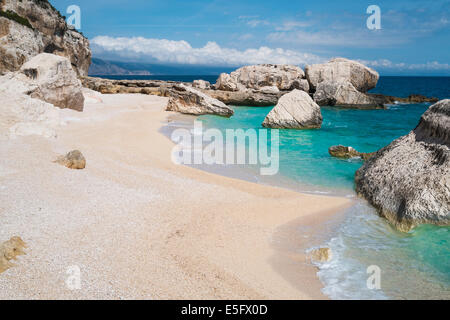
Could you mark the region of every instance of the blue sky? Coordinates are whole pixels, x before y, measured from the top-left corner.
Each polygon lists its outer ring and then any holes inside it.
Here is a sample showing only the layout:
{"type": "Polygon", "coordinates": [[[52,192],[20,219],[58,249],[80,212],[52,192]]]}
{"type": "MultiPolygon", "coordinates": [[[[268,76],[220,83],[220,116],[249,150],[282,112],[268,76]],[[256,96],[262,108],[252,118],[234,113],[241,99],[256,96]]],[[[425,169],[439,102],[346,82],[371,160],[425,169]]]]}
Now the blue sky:
{"type": "Polygon", "coordinates": [[[257,63],[290,63],[302,65],[320,62],[339,56],[360,60],[385,74],[421,74],[450,75],[450,0],[383,0],[361,1],[357,0],[311,1],[296,0],[292,1],[277,0],[242,1],[226,0],[203,1],[101,0],[51,0],[52,4],[64,14],[69,5],[78,5],[81,9],[81,31],[89,38],[96,57],[115,60],[168,64],[214,65],[235,66],[257,63]],[[368,5],[378,5],[381,10],[381,30],[369,30],[365,23],[369,16],[366,12],[368,5]]]}

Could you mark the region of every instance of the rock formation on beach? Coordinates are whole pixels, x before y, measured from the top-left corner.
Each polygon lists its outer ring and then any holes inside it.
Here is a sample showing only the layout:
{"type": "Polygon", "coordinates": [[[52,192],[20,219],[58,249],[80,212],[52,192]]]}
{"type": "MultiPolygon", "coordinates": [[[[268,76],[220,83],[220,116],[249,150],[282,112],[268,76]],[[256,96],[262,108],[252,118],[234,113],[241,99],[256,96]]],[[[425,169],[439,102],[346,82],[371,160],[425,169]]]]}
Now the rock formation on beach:
{"type": "Polygon", "coordinates": [[[249,89],[251,90],[262,91],[268,87],[275,87],[280,91],[290,91],[294,89],[299,89],[305,91],[309,91],[309,86],[308,82],[305,78],[305,74],[303,70],[297,66],[287,65],[276,65],[265,64],[261,65],[245,66],[229,74],[224,73],[220,75],[215,85],[215,90],[230,91],[244,91],[249,89]]]}
{"type": "Polygon", "coordinates": [[[224,73],[220,75],[215,86],[204,80],[196,80],[192,83],[183,83],[171,81],[145,80],[115,80],[87,77],[82,78],[83,86],[105,94],[126,93],[137,93],[168,96],[175,86],[181,84],[195,88],[203,93],[228,105],[243,106],[271,106],[276,105],[281,97],[295,89],[309,92],[319,106],[339,106],[347,108],[370,109],[386,108],[386,104],[436,102],[436,98],[429,98],[418,95],[412,95],[407,98],[402,98],[366,93],[367,90],[376,86],[379,76],[375,71],[358,62],[338,57],[325,64],[307,66],[307,75],[299,67],[287,65],[259,65],[243,67],[229,74],[224,73]]]}
{"type": "Polygon", "coordinates": [[[339,106],[357,108],[384,108],[384,104],[380,101],[367,94],[357,91],[351,82],[346,81],[336,82],[326,80],[318,84],[317,89],[314,95],[314,101],[321,106],[339,106]]]}
{"type": "Polygon", "coordinates": [[[312,99],[309,94],[303,91],[295,89],[291,92],[281,97],[276,106],[267,116],[262,124],[264,127],[273,128],[302,129],[307,129],[320,128],[322,124],[323,119],[320,108],[312,99]]]}
{"type": "Polygon", "coordinates": [[[20,71],[8,73],[0,78],[0,124],[0,132],[10,136],[41,135],[47,137],[56,137],[55,129],[60,123],[59,111],[55,106],[62,108],[69,108],[79,111],[83,111],[84,101],[81,84],[67,58],[44,53],[35,57],[21,67],[20,71]]]}
{"type": "Polygon", "coordinates": [[[211,88],[211,84],[207,81],[201,80],[194,80],[192,85],[193,87],[198,89],[202,89],[206,90],[211,88]]]}
{"type": "Polygon", "coordinates": [[[407,135],[398,139],[379,151],[369,160],[363,166],[356,174],[356,190],[359,195],[365,198],[386,218],[402,231],[407,231],[421,224],[450,225],[450,99],[439,102],[430,107],[422,117],[418,126],[407,135]]]}
{"type": "Polygon", "coordinates": [[[344,159],[348,159],[352,158],[359,157],[366,161],[376,154],[374,153],[363,153],[359,152],[352,147],[348,147],[340,145],[336,146],[333,146],[329,148],[329,154],[334,157],[344,159]]]}
{"type": "Polygon", "coordinates": [[[168,95],[168,91],[181,83],[173,81],[149,80],[115,80],[93,77],[81,77],[82,86],[104,94],[119,94],[136,93],[156,95],[168,95]]]}
{"type": "Polygon", "coordinates": [[[83,111],[84,101],[81,83],[67,58],[58,56],[51,54],[43,53],[34,57],[22,66],[18,72],[10,73],[0,78],[0,90],[5,92],[25,94],[49,103],[61,108],[68,108],[79,111],[83,111]]]}
{"type": "Polygon", "coordinates": [[[200,91],[185,85],[181,84],[173,87],[169,92],[169,101],[166,110],[178,112],[186,114],[196,115],[213,114],[226,117],[230,117],[234,114],[233,110],[222,102],[211,97],[205,94],[200,91]]]}
{"type": "Polygon", "coordinates": [[[80,33],[67,25],[64,19],[58,11],[46,0],[2,0],[0,3],[0,56],[2,57],[0,61],[0,74],[10,71],[17,71],[26,62],[40,53],[50,53],[66,57],[70,60],[71,64],[79,76],[87,76],[91,60],[91,51],[89,47],[89,41],[80,33]]]}
{"type": "Polygon", "coordinates": [[[379,79],[379,74],[371,68],[369,68],[358,62],[343,58],[335,58],[326,63],[322,64],[309,65],[305,67],[306,78],[307,78],[312,90],[315,91],[320,83],[325,81],[336,82],[350,82],[354,87],[357,90],[364,93],[376,87],[379,79]]]}
{"type": "Polygon", "coordinates": [[[288,92],[269,93],[261,91],[248,90],[242,91],[232,91],[210,90],[201,90],[206,94],[228,105],[245,106],[273,106],[277,104],[279,99],[288,92]]]}
{"type": "Polygon", "coordinates": [[[384,108],[384,101],[378,97],[365,93],[369,90],[376,87],[379,77],[377,72],[365,66],[358,62],[342,58],[336,58],[324,64],[309,65],[305,68],[306,76],[310,84],[312,93],[314,91],[314,99],[320,106],[338,106],[360,108],[384,108]]]}
{"type": "Polygon", "coordinates": [[[60,108],[67,108],[83,112],[84,100],[81,83],[67,58],[58,56],[51,54],[42,53],[33,58],[22,66],[20,70],[22,74],[26,75],[30,80],[31,84],[37,87],[29,96],[51,103],[60,108]]]}

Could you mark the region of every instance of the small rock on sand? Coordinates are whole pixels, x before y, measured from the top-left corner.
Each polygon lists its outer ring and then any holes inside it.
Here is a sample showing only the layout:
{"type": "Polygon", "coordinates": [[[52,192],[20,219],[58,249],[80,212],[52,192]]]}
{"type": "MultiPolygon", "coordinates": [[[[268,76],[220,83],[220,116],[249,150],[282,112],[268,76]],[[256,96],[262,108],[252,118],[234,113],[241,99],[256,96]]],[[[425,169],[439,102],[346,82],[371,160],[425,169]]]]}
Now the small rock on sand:
{"type": "Polygon", "coordinates": [[[0,273],[2,273],[15,265],[9,261],[16,260],[16,256],[24,255],[26,254],[24,250],[27,247],[25,242],[21,238],[16,236],[5,242],[0,245],[0,273]]]}
{"type": "Polygon", "coordinates": [[[83,155],[80,151],[76,150],[70,152],[64,156],[60,156],[55,162],[59,164],[63,165],[70,169],[84,169],[86,165],[86,161],[83,155]]]}

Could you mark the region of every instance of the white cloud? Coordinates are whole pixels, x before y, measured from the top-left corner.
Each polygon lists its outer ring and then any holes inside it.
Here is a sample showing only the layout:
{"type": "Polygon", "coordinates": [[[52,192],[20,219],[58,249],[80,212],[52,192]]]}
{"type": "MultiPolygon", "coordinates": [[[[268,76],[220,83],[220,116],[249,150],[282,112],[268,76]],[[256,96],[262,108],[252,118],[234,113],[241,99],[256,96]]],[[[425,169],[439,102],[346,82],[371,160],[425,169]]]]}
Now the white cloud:
{"type": "Polygon", "coordinates": [[[275,27],[275,30],[280,31],[289,31],[298,28],[304,28],[309,27],[313,24],[311,22],[301,21],[285,21],[280,25],[275,27]]]}
{"type": "Polygon", "coordinates": [[[285,29],[291,31],[283,31],[270,33],[267,37],[267,40],[273,43],[285,43],[303,45],[333,47],[345,47],[368,48],[376,48],[396,45],[407,42],[411,39],[406,37],[401,38],[396,34],[389,33],[382,30],[373,31],[365,29],[358,29],[349,31],[335,30],[313,31],[295,30],[285,29]]]}
{"type": "Polygon", "coordinates": [[[440,63],[436,61],[433,61],[420,64],[395,63],[389,60],[385,59],[381,59],[375,60],[370,61],[366,60],[357,60],[364,64],[373,68],[379,68],[396,70],[415,71],[439,71],[446,72],[450,71],[450,64],[446,63],[440,63]]]}
{"type": "MultiPolygon", "coordinates": [[[[98,36],[91,40],[92,48],[96,56],[114,60],[122,60],[153,63],[217,66],[237,66],[267,63],[276,64],[290,64],[303,66],[309,64],[322,63],[328,61],[330,57],[321,57],[317,55],[279,48],[260,47],[241,50],[221,47],[215,42],[208,42],[205,46],[197,48],[192,47],[187,41],[177,41],[162,39],[152,39],[140,37],[127,38],[123,37],[116,38],[105,36],[98,36]]],[[[450,65],[446,63],[440,63],[435,61],[418,64],[409,64],[401,62],[394,62],[384,59],[376,60],[357,60],[362,63],[377,70],[406,71],[412,72],[416,71],[433,72],[437,71],[446,73],[450,73],[450,65]]],[[[250,35],[242,35],[245,37],[250,35]]]]}
{"type": "Polygon", "coordinates": [[[152,39],[140,37],[127,38],[123,37],[116,38],[107,36],[98,36],[91,40],[92,48],[95,55],[111,57],[139,61],[175,64],[204,65],[227,66],[237,66],[249,64],[260,64],[265,63],[302,65],[322,62],[325,60],[317,55],[279,48],[271,48],[267,47],[253,48],[242,50],[221,47],[215,42],[208,42],[205,46],[198,48],[194,48],[186,41],[177,41],[162,39],[152,39]]]}

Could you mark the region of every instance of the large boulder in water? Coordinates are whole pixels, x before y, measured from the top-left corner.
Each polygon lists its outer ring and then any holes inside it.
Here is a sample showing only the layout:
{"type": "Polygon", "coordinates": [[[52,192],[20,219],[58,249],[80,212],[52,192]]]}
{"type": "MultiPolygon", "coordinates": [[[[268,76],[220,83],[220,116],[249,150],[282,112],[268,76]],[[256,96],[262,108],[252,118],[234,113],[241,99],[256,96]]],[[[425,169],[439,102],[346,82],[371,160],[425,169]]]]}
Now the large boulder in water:
{"type": "Polygon", "coordinates": [[[351,82],[347,81],[341,81],[337,82],[331,81],[324,81],[319,83],[314,94],[314,101],[321,106],[340,106],[344,107],[367,108],[384,108],[383,103],[376,99],[376,96],[372,96],[368,94],[360,92],[355,88],[351,82]]]}
{"type": "Polygon", "coordinates": [[[170,96],[166,111],[173,111],[185,114],[198,115],[212,114],[221,116],[230,117],[234,114],[233,110],[222,102],[205,94],[200,91],[182,84],[179,84],[170,89],[168,95],[170,96]]]}
{"type": "Polygon", "coordinates": [[[255,90],[260,90],[265,87],[276,87],[282,91],[297,89],[309,91],[309,85],[305,77],[304,71],[299,67],[291,65],[278,65],[264,64],[262,65],[245,66],[229,74],[224,73],[220,75],[215,86],[216,90],[231,91],[243,91],[248,89],[255,90]]]}
{"type": "Polygon", "coordinates": [[[329,154],[333,157],[339,158],[342,159],[349,159],[357,157],[359,157],[366,161],[367,160],[371,158],[375,153],[363,153],[359,152],[352,147],[342,146],[343,145],[339,145],[337,146],[333,146],[329,148],[329,154]]]}
{"type": "Polygon", "coordinates": [[[390,145],[379,151],[355,174],[356,190],[359,195],[365,198],[386,218],[401,230],[407,231],[421,224],[450,225],[450,99],[439,102],[430,107],[422,117],[418,126],[409,134],[394,141],[390,145]]]}
{"type": "Polygon", "coordinates": [[[305,91],[294,90],[291,92],[281,97],[273,110],[268,114],[263,123],[263,127],[274,128],[299,129],[307,129],[320,128],[322,124],[323,119],[320,108],[305,91]]]}
{"type": "Polygon", "coordinates": [[[374,70],[358,62],[343,58],[336,58],[324,64],[318,64],[306,66],[305,70],[306,76],[312,90],[315,91],[321,82],[327,81],[339,83],[340,82],[350,82],[358,92],[366,92],[371,89],[376,87],[380,75],[374,70]]]}

